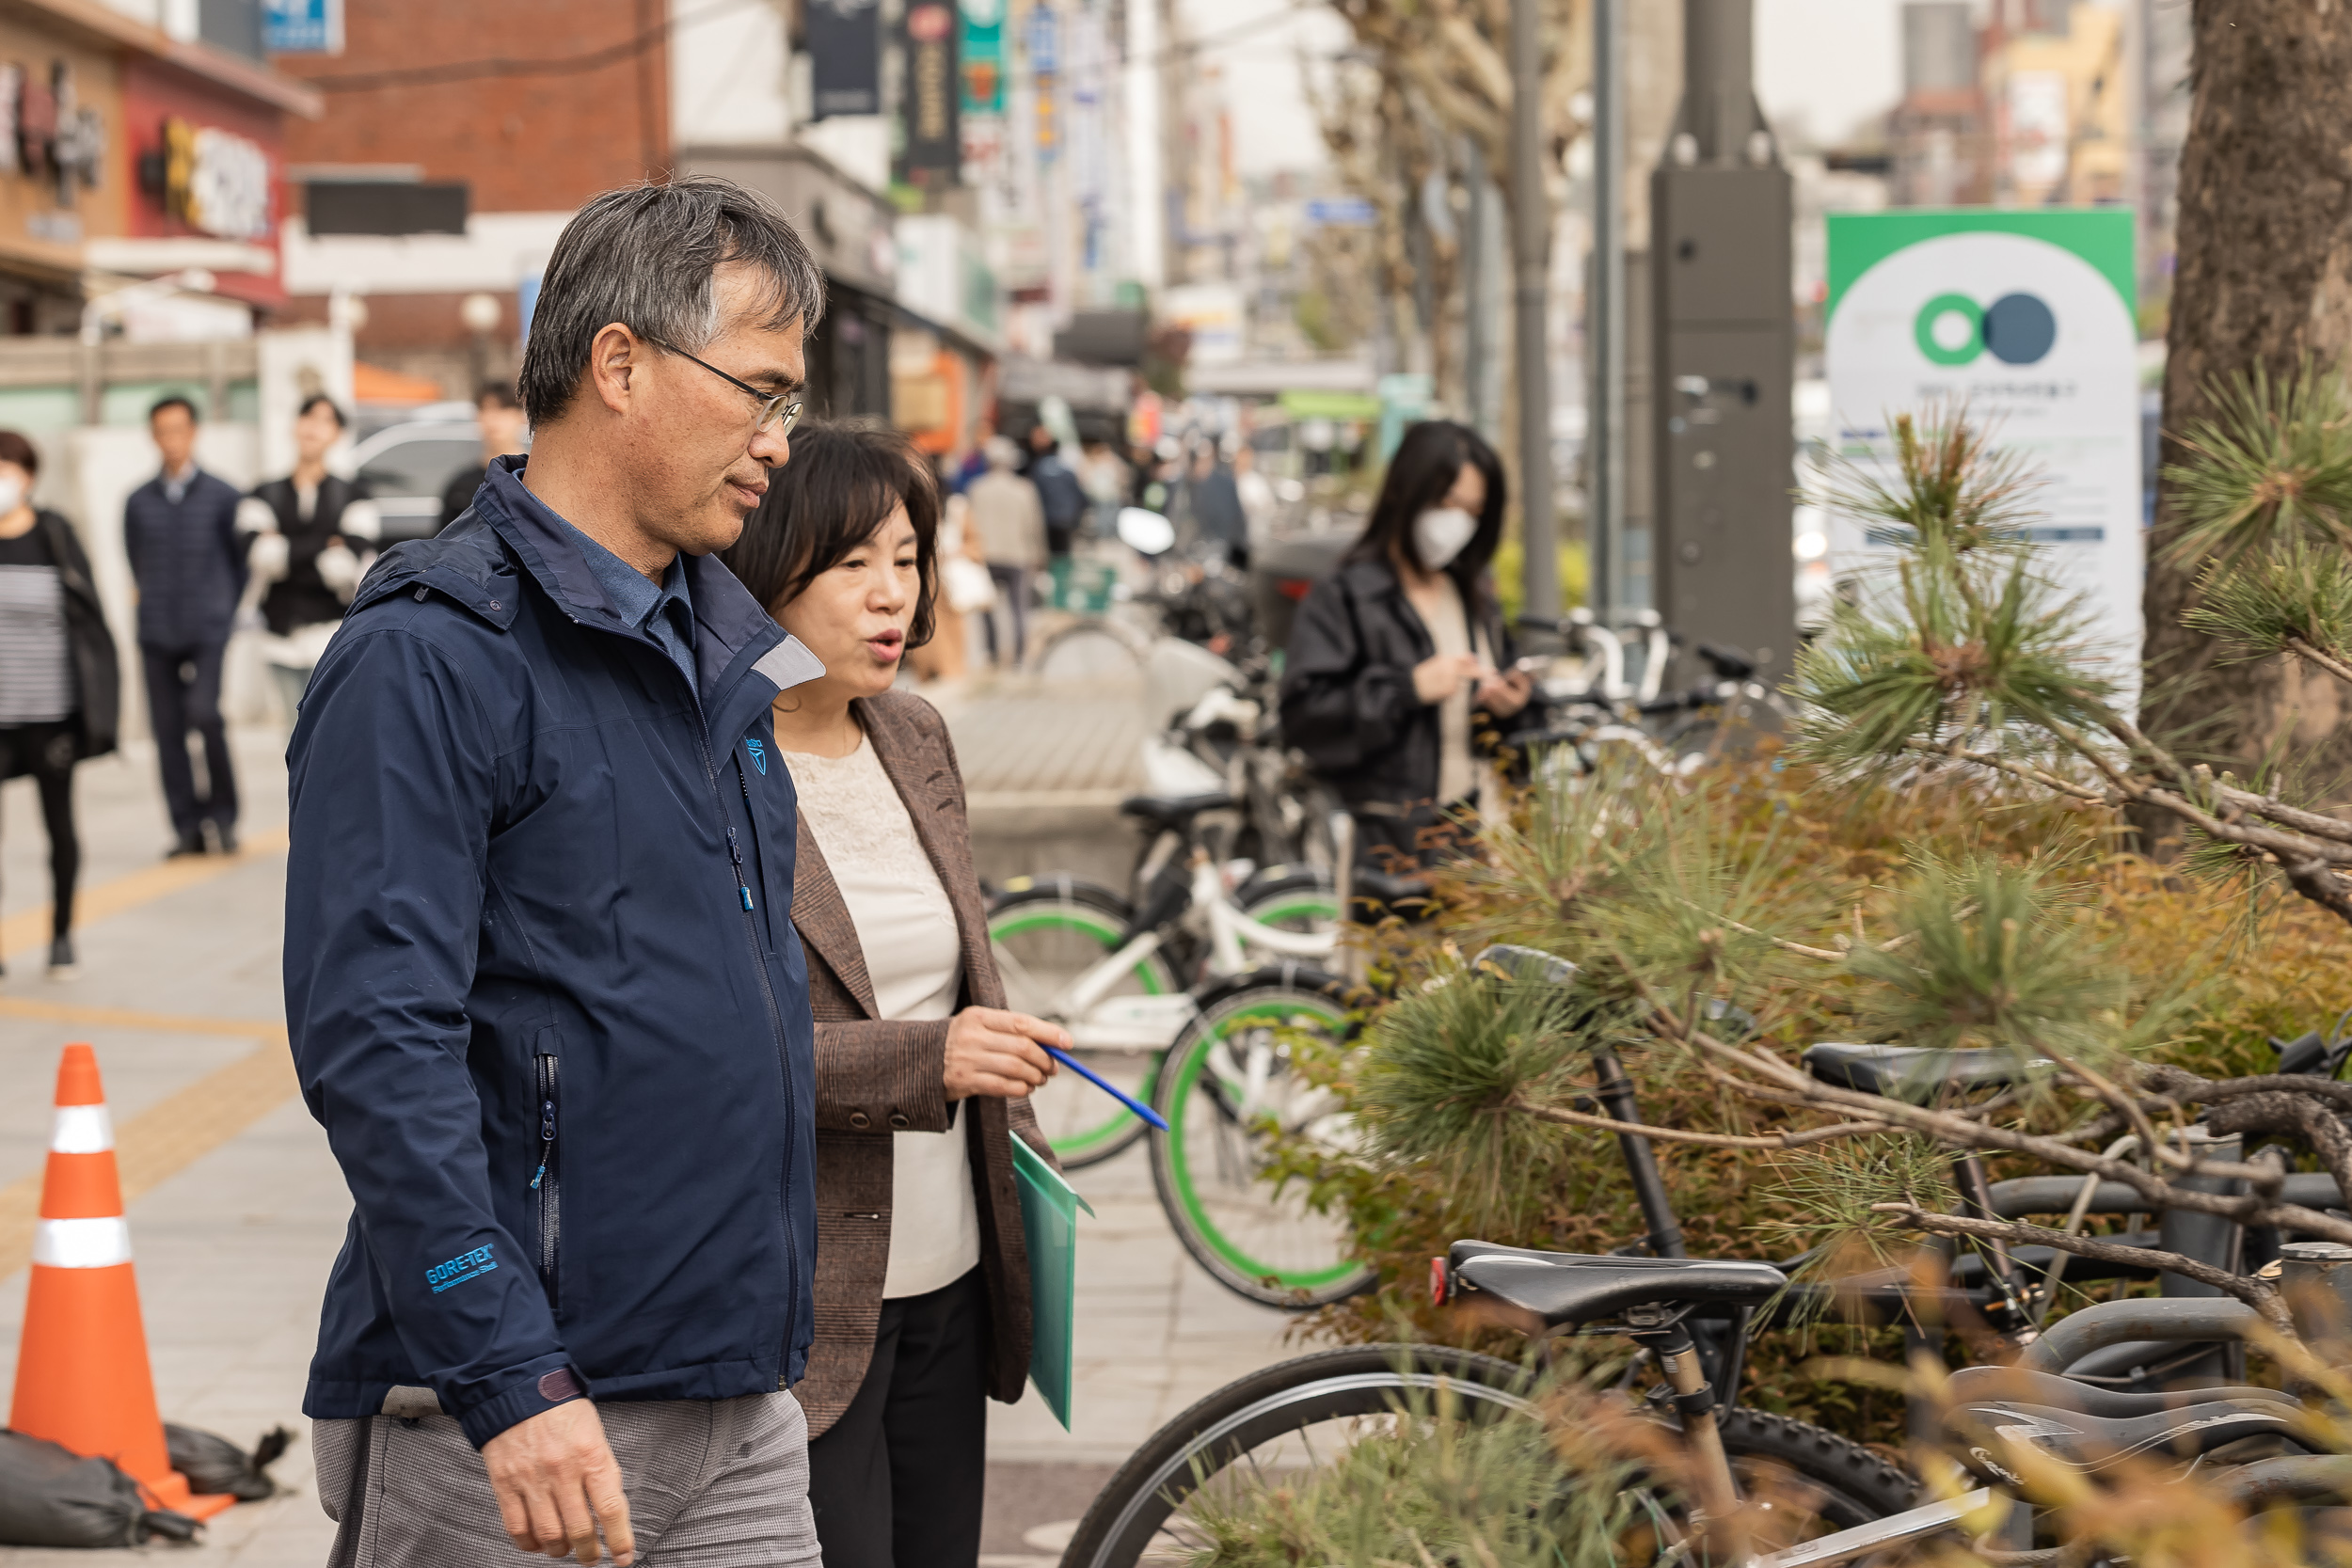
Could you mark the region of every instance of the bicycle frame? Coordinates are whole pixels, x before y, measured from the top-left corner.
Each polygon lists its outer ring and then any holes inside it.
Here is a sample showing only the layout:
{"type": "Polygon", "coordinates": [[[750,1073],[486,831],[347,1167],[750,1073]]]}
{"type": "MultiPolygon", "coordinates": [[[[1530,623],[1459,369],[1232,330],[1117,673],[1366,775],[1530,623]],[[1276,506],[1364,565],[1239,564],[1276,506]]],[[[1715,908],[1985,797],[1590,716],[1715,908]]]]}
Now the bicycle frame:
{"type": "MultiPolygon", "coordinates": [[[[1199,1011],[1187,991],[1160,996],[1110,996],[1113,987],[1167,943],[1168,925],[1141,931],[1077,975],[1050,1005],[1050,1013],[1068,1026],[1079,1050],[1142,1052],[1166,1050],[1199,1011]]],[[[1226,895],[1219,868],[1204,852],[1194,857],[1188,907],[1178,919],[1203,919],[1208,927],[1208,974],[1220,977],[1241,973],[1248,965],[1247,948],[1254,947],[1287,958],[1328,959],[1337,949],[1338,932],[1289,932],[1250,918],[1226,895]]]]}

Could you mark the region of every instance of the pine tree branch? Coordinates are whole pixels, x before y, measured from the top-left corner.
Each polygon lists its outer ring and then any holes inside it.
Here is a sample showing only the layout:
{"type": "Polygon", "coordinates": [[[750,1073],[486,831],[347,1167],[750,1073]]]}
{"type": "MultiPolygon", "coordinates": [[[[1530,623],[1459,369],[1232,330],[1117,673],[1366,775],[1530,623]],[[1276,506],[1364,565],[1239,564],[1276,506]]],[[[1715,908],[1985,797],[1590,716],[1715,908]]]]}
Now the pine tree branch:
{"type": "Polygon", "coordinates": [[[2298,657],[2317,666],[2346,684],[2352,684],[2352,666],[2320,649],[2302,637],[2290,634],[2284,640],[2286,648],[2298,657]]]}
{"type": "Polygon", "coordinates": [[[1846,1122],[1821,1128],[1774,1134],[1744,1135],[1701,1132],[1626,1121],[1588,1113],[1538,1105],[1514,1096],[1503,1103],[1505,1109],[1558,1124],[1706,1147],[1781,1151],[1846,1137],[1879,1134],[1896,1131],[1884,1122],[1846,1122]]]}
{"type": "Polygon", "coordinates": [[[1906,1202],[1872,1204],[1872,1212],[1889,1214],[1929,1232],[2026,1244],[2041,1244],[2095,1260],[2178,1274],[2219,1290],[2254,1309],[2273,1328],[2294,1338],[2293,1323],[2278,1292],[2259,1279],[2234,1274],[2170,1251],[2123,1245],[2018,1221],[1986,1220],[1937,1213],[1906,1202]]]}

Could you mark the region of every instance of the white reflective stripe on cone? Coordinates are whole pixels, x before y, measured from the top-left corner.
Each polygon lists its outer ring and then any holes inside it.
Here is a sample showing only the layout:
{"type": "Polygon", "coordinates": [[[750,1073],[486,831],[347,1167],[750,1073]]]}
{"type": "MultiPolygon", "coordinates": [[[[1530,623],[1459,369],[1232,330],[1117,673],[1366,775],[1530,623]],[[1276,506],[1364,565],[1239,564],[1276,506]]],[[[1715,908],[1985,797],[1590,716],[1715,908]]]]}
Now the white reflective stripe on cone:
{"type": "Polygon", "coordinates": [[[55,1107],[51,1152],[69,1154],[88,1154],[111,1151],[115,1147],[110,1116],[106,1105],[102,1104],[55,1107]]]}
{"type": "Polygon", "coordinates": [[[64,1268],[104,1268],[132,1261],[130,1234],[125,1217],[43,1219],[38,1222],[31,1260],[37,1265],[64,1268]]]}

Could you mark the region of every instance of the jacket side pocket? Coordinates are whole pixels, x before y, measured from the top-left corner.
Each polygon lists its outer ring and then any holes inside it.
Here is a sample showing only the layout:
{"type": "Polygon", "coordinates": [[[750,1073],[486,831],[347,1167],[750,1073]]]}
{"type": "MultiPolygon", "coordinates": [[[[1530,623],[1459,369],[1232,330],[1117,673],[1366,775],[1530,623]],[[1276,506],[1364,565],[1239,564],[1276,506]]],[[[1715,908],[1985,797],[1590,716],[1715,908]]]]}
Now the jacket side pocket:
{"type": "Polygon", "coordinates": [[[535,1055],[535,1099],[538,1162],[531,1182],[536,1200],[538,1229],[537,1268],[550,1307],[559,1305],[561,1222],[561,1183],[559,1131],[560,1095],[560,1058],[555,1053],[543,1051],[535,1055]]]}

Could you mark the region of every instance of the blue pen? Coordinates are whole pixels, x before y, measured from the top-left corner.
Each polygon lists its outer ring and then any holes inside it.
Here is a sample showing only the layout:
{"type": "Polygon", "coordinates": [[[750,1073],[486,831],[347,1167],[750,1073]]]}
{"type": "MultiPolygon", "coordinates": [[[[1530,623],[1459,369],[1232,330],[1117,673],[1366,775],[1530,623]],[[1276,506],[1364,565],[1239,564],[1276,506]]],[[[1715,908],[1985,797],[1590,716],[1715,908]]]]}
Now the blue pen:
{"type": "Polygon", "coordinates": [[[1118,1100],[1131,1111],[1152,1127],[1162,1132],[1168,1132],[1168,1123],[1151,1107],[1134,1099],[1060,1049],[1045,1044],[1044,1049],[1055,1058],[1118,1100]]]}

